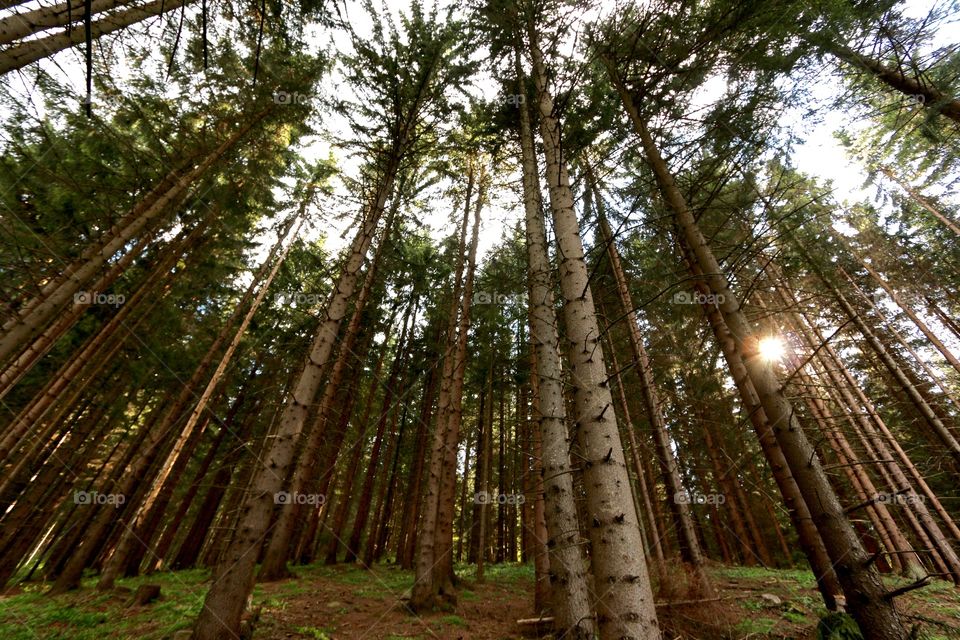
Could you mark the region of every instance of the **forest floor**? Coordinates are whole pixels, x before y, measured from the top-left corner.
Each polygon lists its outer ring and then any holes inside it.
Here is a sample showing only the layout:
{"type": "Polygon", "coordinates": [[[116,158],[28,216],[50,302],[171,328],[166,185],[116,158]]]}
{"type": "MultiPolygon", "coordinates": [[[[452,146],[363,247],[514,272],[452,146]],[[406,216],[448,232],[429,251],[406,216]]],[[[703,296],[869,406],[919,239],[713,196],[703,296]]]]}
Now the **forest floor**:
{"type": "MultiPolygon", "coordinates": [[[[522,637],[516,620],[532,617],[533,566],[509,564],[487,566],[485,583],[474,582],[474,567],[463,565],[458,572],[463,579],[456,608],[416,617],[406,613],[400,598],[413,582],[413,574],[384,564],[367,571],[352,565],[299,567],[298,578],[257,586],[253,605],[262,609],[254,637],[258,640],[302,639],[327,640],[467,640],[515,640],[522,637]]],[[[207,571],[193,570],[120,580],[120,589],[103,594],[93,590],[94,577],[81,590],[52,599],[43,595],[44,585],[30,585],[0,597],[0,637],[4,640],[100,640],[115,639],[162,640],[188,628],[201,605],[207,585],[207,571]],[[161,599],[147,605],[130,607],[131,592],[144,583],[161,585],[161,599]]],[[[720,600],[657,607],[666,640],[686,639],[815,638],[818,618],[825,613],[809,571],[716,566],[711,569],[720,592],[720,600]]],[[[911,623],[921,625],[918,638],[949,640],[960,638],[960,591],[944,581],[897,599],[900,607],[911,623]]],[[[674,592],[671,599],[683,599],[683,594],[674,592]]]]}

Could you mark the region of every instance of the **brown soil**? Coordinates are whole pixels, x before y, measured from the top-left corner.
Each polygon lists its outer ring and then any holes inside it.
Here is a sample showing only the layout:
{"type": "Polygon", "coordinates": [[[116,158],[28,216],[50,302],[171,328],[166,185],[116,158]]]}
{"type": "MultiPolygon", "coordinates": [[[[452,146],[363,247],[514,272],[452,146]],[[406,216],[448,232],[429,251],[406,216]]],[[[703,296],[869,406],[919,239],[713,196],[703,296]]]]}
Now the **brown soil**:
{"type": "MultiPolygon", "coordinates": [[[[323,638],[323,633],[332,640],[362,639],[367,640],[433,639],[450,640],[501,640],[519,638],[521,632],[515,620],[532,617],[532,582],[521,575],[508,582],[462,583],[459,602],[447,611],[439,610],[433,613],[414,615],[405,608],[403,599],[404,593],[391,578],[389,569],[377,568],[371,572],[371,579],[362,585],[342,583],[331,577],[317,578],[302,576],[296,585],[305,591],[292,596],[284,592],[284,583],[263,585],[261,617],[254,636],[258,640],[276,640],[290,638],[323,638]]],[[[344,567],[344,576],[356,576],[355,569],[344,567]]]]}

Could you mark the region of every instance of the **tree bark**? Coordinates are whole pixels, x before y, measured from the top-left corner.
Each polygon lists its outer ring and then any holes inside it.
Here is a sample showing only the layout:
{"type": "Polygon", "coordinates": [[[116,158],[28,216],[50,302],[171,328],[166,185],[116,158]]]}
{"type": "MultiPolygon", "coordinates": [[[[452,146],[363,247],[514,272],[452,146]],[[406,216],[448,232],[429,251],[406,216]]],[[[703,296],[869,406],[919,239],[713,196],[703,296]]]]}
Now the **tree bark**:
{"type": "MultiPolygon", "coordinates": [[[[555,628],[560,635],[576,640],[592,638],[596,632],[589,591],[586,560],[583,553],[573,486],[573,476],[570,455],[571,440],[567,425],[567,416],[563,392],[563,373],[560,355],[552,271],[549,259],[531,117],[526,104],[519,106],[523,190],[528,271],[528,317],[530,341],[534,354],[539,419],[537,429],[541,439],[541,470],[537,480],[543,484],[544,519],[548,537],[544,542],[549,553],[549,583],[552,587],[551,600],[555,628]]],[[[515,54],[516,71],[521,94],[525,84],[518,50],[515,54]]]]}
{"type": "Polygon", "coordinates": [[[586,166],[587,184],[596,208],[599,229],[613,273],[621,308],[623,312],[634,363],[634,368],[640,381],[644,405],[657,452],[657,456],[668,493],[668,503],[678,525],[681,554],[684,560],[691,565],[696,576],[699,590],[705,599],[717,596],[711,580],[705,571],[703,554],[695,532],[686,493],[683,486],[661,409],[659,394],[647,353],[645,349],[617,247],[605,214],[605,208],[591,168],[586,166]]]}
{"type": "Polygon", "coordinates": [[[456,485],[457,457],[467,336],[470,324],[470,310],[479,228],[480,213],[485,203],[486,174],[476,158],[470,157],[467,166],[467,186],[460,237],[460,248],[447,332],[437,423],[434,433],[424,510],[423,528],[418,541],[416,557],[416,577],[408,606],[414,611],[428,610],[434,606],[438,595],[455,600],[452,579],[452,523],[456,485]],[[474,207],[474,223],[468,250],[464,241],[472,206],[474,207]],[[475,182],[479,185],[475,204],[471,200],[475,182]]]}
{"type": "Polygon", "coordinates": [[[16,316],[4,324],[0,341],[0,362],[4,361],[29,340],[42,331],[53,317],[88,283],[110,258],[136,237],[155,219],[169,212],[171,203],[175,202],[223,156],[270,113],[271,107],[250,118],[196,166],[183,173],[176,169],[166,176],[155,189],[97,241],[86,249],[78,259],[63,270],[61,276],[44,285],[40,295],[27,302],[16,316]]]}
{"type": "MultiPolygon", "coordinates": [[[[0,53],[0,75],[21,68],[31,63],[53,55],[58,52],[84,42],[86,38],[83,29],[74,28],[55,35],[47,36],[12,46],[0,53]]],[[[106,16],[92,23],[91,35],[94,39],[123,29],[151,17],[172,11],[192,0],[154,0],[145,4],[128,9],[122,12],[106,16]]]]}
{"type": "Polygon", "coordinates": [[[654,173],[661,195],[673,214],[680,236],[695,258],[731,334],[790,469],[803,495],[841,583],[849,606],[862,631],[866,636],[880,640],[906,640],[908,634],[893,603],[847,517],[791,405],[784,395],[770,365],[761,362],[758,349],[759,338],[752,330],[733,291],[653,140],[629,92],[610,62],[606,61],[612,80],[639,137],[648,163],[654,173]]]}
{"type": "Polygon", "coordinates": [[[547,85],[547,71],[539,45],[536,26],[530,21],[527,28],[546,164],[546,172],[556,237],[568,358],[574,384],[575,432],[583,462],[582,466],[587,510],[589,514],[593,577],[596,588],[596,621],[601,640],[627,637],[652,639],[660,636],[652,592],[645,560],[636,550],[642,549],[642,539],[630,492],[630,485],[600,342],[600,334],[578,222],[573,208],[574,204],[555,106],[547,85]]]}
{"type": "Polygon", "coordinates": [[[343,319],[347,313],[349,300],[353,296],[360,270],[385,207],[396,174],[397,158],[391,158],[372,203],[352,242],[341,273],[323,316],[303,369],[284,410],[276,436],[256,470],[250,495],[246,499],[237,535],[227,549],[193,631],[193,640],[212,640],[238,633],[240,620],[248,595],[252,591],[255,565],[276,501],[293,464],[297,443],[309,410],[321,383],[321,374],[328,362],[343,319]]]}
{"type": "MultiPolygon", "coordinates": [[[[366,306],[375,282],[383,252],[390,236],[395,208],[391,208],[384,229],[382,238],[378,245],[354,305],[353,314],[342,338],[340,347],[326,383],[318,411],[306,436],[302,451],[297,459],[289,491],[291,495],[306,494],[315,486],[321,466],[332,468],[338,450],[326,448],[333,455],[329,461],[321,458],[321,450],[330,434],[326,427],[337,395],[342,385],[348,362],[354,354],[354,348],[360,332],[366,306]]],[[[279,515],[272,528],[258,577],[260,582],[277,580],[291,575],[286,566],[296,523],[305,506],[293,500],[281,506],[279,515]]],[[[338,439],[335,435],[329,440],[339,448],[338,439]]],[[[332,342],[338,333],[330,333],[332,342]]]]}

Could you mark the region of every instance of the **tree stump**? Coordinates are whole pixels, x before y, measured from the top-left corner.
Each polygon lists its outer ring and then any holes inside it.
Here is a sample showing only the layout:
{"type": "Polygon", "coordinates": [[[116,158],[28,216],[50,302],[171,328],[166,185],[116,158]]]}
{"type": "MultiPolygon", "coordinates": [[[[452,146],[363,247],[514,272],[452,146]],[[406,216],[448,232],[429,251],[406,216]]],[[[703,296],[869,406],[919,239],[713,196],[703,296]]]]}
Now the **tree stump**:
{"type": "Polygon", "coordinates": [[[148,604],[152,602],[160,597],[161,587],[160,585],[152,584],[145,584],[140,586],[139,586],[132,597],[131,606],[140,606],[148,604]]]}

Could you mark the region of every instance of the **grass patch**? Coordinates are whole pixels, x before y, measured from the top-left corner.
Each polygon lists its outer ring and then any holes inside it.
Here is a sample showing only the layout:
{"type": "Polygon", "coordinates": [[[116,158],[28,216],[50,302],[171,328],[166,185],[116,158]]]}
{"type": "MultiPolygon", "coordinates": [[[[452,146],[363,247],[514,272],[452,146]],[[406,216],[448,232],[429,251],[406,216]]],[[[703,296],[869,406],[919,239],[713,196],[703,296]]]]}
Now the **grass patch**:
{"type": "Polygon", "coordinates": [[[793,611],[786,611],[781,615],[787,620],[792,623],[797,624],[806,624],[808,620],[805,614],[793,611]]]}
{"type": "MultiPolygon", "coordinates": [[[[535,576],[533,563],[526,564],[518,563],[497,564],[485,565],[484,570],[484,579],[501,583],[510,583],[525,580],[534,580],[535,576]]],[[[458,577],[469,580],[474,580],[476,576],[476,565],[458,563],[455,567],[455,572],[458,577]]]]}
{"type": "Polygon", "coordinates": [[[136,638],[140,640],[161,640],[181,629],[188,628],[201,609],[207,586],[208,570],[190,570],[173,573],[162,572],[147,576],[118,579],[118,590],[106,593],[92,591],[98,578],[89,576],[82,581],[83,589],[55,597],[49,597],[43,593],[49,585],[37,584],[22,584],[23,593],[0,599],[0,638],[14,640],[34,640],[38,638],[62,640],[103,640],[107,638],[136,638]],[[160,584],[162,598],[146,607],[128,607],[133,590],[143,584],[160,584]]]}
{"type": "Polygon", "coordinates": [[[297,627],[295,631],[315,640],[332,640],[329,634],[333,632],[326,629],[314,627],[306,626],[304,627],[297,627]]]}
{"type": "Polygon", "coordinates": [[[440,618],[439,622],[445,625],[466,628],[469,626],[468,623],[459,616],[455,615],[447,615],[440,618]]]}
{"type": "Polygon", "coordinates": [[[777,621],[773,619],[762,617],[757,618],[752,618],[739,622],[735,628],[738,633],[747,635],[760,634],[768,634],[776,627],[777,621]]]}

